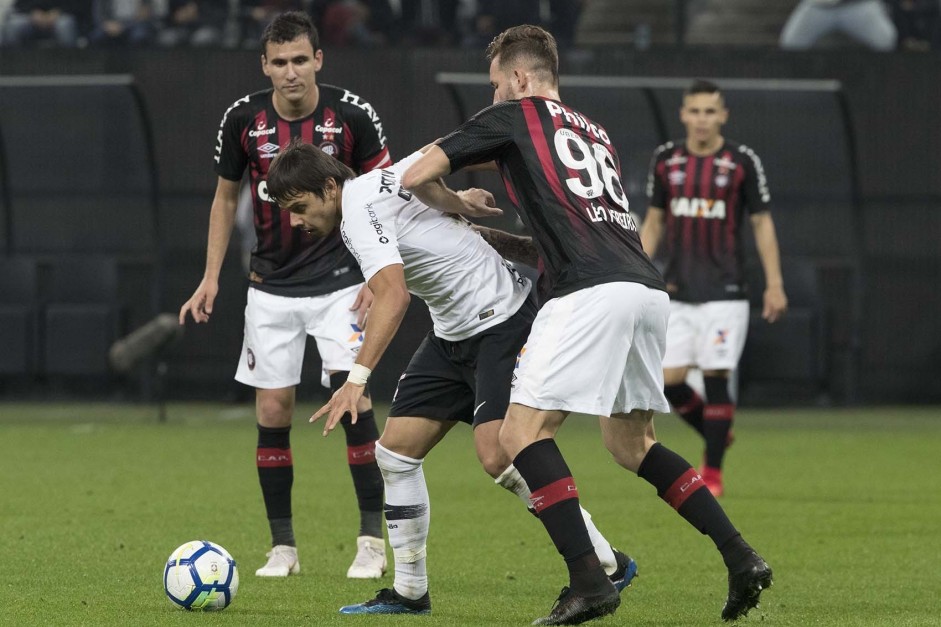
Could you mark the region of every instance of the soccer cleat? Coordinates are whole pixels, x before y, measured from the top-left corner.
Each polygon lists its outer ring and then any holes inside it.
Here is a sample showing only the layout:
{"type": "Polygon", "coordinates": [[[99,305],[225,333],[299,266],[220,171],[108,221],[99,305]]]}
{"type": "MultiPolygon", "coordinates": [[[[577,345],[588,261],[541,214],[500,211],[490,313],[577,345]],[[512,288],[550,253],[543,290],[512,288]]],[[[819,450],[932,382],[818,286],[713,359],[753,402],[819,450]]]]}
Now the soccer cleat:
{"type": "Polygon", "coordinates": [[[357,541],[357,554],[347,573],[347,578],[360,579],[377,579],[383,576],[387,568],[387,563],[385,551],[385,544],[383,539],[369,536],[358,536],[357,541]]]}
{"type": "Polygon", "coordinates": [[[721,615],[723,620],[733,621],[746,615],[750,609],[757,607],[762,590],[772,586],[772,568],[757,554],[752,551],[745,565],[734,573],[730,571],[728,576],[729,590],[728,596],[721,615]]]}
{"type": "Polygon", "coordinates": [[[716,498],[723,496],[724,492],[722,478],[722,471],[719,469],[704,465],[700,473],[704,483],[712,495],[716,498]]]}
{"type": "Polygon", "coordinates": [[[423,596],[416,600],[406,599],[390,588],[385,588],[378,591],[375,598],[363,603],[341,607],[339,611],[342,614],[403,614],[426,615],[431,613],[430,595],[427,591],[423,596]]]}
{"type": "Polygon", "coordinates": [[[637,566],[636,561],[629,556],[612,547],[615,556],[617,567],[614,573],[608,576],[619,593],[631,585],[632,580],[637,576],[637,566]]]}
{"type": "Polygon", "coordinates": [[[296,547],[284,545],[276,545],[266,555],[268,559],[267,563],[262,567],[256,570],[255,575],[261,577],[286,577],[290,574],[295,575],[300,572],[300,567],[298,559],[296,547]]]}
{"type": "Polygon", "coordinates": [[[564,587],[549,615],[535,620],[531,625],[576,625],[600,617],[614,613],[621,601],[618,590],[612,586],[608,591],[597,596],[585,597],[574,592],[568,587],[564,587]]]}

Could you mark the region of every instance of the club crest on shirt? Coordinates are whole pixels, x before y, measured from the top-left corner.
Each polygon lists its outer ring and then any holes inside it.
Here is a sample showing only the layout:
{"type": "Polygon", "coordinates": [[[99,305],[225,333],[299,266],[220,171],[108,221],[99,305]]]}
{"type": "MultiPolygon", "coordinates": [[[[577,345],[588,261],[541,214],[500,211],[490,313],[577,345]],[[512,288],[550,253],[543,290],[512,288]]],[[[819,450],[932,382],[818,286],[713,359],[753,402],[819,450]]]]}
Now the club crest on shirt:
{"type": "Polygon", "coordinates": [[[684,183],[686,179],[686,172],[682,170],[677,170],[669,172],[668,177],[669,181],[671,185],[680,185],[684,183]]]}
{"type": "Polygon", "coordinates": [[[336,157],[340,151],[335,143],[329,141],[325,141],[318,146],[325,154],[336,157]]]}

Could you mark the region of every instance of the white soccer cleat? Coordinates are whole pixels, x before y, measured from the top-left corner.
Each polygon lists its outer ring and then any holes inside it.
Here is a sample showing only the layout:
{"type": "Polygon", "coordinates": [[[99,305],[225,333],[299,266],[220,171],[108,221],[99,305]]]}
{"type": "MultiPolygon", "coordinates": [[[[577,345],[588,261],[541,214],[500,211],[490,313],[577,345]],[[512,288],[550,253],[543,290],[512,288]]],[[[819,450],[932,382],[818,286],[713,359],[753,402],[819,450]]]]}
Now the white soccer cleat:
{"type": "Polygon", "coordinates": [[[358,536],[357,541],[357,554],[347,573],[347,578],[360,579],[377,579],[382,577],[388,567],[385,552],[385,544],[383,539],[369,536],[358,536]]]}
{"type": "Polygon", "coordinates": [[[284,545],[276,545],[266,555],[268,559],[267,563],[262,567],[256,570],[255,575],[261,577],[283,577],[300,573],[300,567],[296,547],[284,545]]]}

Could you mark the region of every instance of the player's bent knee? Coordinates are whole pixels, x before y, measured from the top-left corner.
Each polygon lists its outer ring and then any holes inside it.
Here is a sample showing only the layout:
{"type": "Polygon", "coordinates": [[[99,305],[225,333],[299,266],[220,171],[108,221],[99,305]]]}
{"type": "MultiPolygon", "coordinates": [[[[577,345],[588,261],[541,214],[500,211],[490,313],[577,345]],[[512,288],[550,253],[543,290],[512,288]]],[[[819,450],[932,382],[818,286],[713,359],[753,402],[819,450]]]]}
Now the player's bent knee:
{"type": "Polygon", "coordinates": [[[293,392],[290,396],[266,390],[257,390],[256,395],[256,413],[259,424],[271,428],[280,428],[290,426],[294,407],[293,398],[293,392]]]}
{"type": "Polygon", "coordinates": [[[377,442],[375,448],[375,458],[378,466],[383,475],[408,472],[421,466],[422,460],[411,458],[388,449],[379,442],[377,442]]]}

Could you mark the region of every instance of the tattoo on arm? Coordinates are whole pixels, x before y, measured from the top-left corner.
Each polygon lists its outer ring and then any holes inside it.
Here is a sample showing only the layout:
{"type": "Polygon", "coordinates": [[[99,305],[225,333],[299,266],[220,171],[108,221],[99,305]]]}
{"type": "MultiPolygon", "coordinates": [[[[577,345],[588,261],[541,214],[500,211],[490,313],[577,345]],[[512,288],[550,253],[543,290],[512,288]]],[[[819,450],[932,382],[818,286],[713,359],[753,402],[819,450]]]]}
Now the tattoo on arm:
{"type": "Polygon", "coordinates": [[[538,255],[531,237],[519,236],[502,231],[473,224],[474,229],[479,232],[484,239],[489,244],[503,257],[511,261],[525,264],[535,268],[538,263],[538,255]]]}

